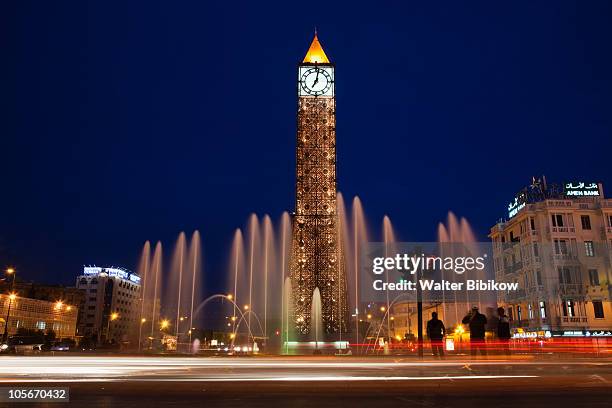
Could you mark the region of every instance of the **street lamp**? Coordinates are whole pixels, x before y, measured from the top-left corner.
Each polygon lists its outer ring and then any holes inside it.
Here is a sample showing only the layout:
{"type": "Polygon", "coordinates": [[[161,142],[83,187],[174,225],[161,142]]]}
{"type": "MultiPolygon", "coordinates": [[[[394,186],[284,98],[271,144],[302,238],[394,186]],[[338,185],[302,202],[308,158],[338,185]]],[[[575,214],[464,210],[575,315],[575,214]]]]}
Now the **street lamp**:
{"type": "Polygon", "coordinates": [[[8,297],[9,299],[9,304],[5,321],[4,333],[3,338],[3,339],[5,343],[8,339],[8,327],[10,315],[11,307],[13,302],[16,298],[17,297],[15,293],[13,292],[11,293],[10,293],[8,297]]]}
{"type": "Polygon", "coordinates": [[[106,331],[107,339],[105,340],[109,341],[110,327],[110,322],[118,319],[119,318],[119,314],[116,312],[112,312],[114,313],[111,313],[108,320],[107,321],[107,333],[106,331]]]}
{"type": "Polygon", "coordinates": [[[160,322],[160,329],[163,330],[167,329],[168,328],[170,324],[169,320],[165,319],[160,322]]]}
{"type": "Polygon", "coordinates": [[[7,276],[8,275],[12,275],[11,284],[11,292],[14,292],[16,276],[16,269],[12,267],[8,267],[5,272],[7,276]]]}
{"type": "Polygon", "coordinates": [[[140,323],[139,331],[138,346],[138,350],[140,353],[141,349],[141,343],[142,327],[145,322],[146,324],[146,318],[141,318],[140,323]]]}

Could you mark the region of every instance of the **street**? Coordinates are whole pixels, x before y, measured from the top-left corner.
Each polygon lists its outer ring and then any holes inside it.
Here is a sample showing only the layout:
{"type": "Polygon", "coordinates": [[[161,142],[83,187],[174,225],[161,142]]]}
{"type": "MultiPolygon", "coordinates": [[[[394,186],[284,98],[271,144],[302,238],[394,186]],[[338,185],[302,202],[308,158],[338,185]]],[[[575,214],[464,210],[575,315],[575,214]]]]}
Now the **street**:
{"type": "Polygon", "coordinates": [[[554,357],[536,360],[526,357],[511,360],[493,359],[472,361],[464,359],[437,361],[408,358],[312,357],[269,357],[213,358],[158,356],[145,357],[100,356],[9,356],[0,358],[0,386],[35,387],[66,386],[70,388],[71,406],[119,406],[123,407],[184,406],[203,403],[207,406],[397,406],[401,404],[415,404],[421,406],[470,406],[474,404],[493,404],[500,407],[532,406],[541,404],[565,406],[609,406],[612,395],[612,362],[607,359],[576,359],[554,357]]]}

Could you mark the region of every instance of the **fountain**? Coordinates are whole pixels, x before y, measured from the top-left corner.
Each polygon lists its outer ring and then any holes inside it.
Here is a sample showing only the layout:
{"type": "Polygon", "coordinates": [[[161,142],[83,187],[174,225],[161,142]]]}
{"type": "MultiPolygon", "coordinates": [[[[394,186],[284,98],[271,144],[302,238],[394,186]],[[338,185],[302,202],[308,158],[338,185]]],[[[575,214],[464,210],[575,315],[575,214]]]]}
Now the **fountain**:
{"type": "Polygon", "coordinates": [[[285,280],[283,287],[282,306],[281,312],[282,320],[282,330],[284,350],[284,354],[289,354],[290,328],[290,324],[292,314],[293,316],[292,300],[291,280],[288,276],[285,280]]]}
{"type": "Polygon", "coordinates": [[[321,314],[321,298],[318,286],[313,292],[311,307],[311,322],[310,332],[312,336],[315,346],[314,354],[320,354],[319,343],[321,339],[323,332],[323,324],[321,314]]]}

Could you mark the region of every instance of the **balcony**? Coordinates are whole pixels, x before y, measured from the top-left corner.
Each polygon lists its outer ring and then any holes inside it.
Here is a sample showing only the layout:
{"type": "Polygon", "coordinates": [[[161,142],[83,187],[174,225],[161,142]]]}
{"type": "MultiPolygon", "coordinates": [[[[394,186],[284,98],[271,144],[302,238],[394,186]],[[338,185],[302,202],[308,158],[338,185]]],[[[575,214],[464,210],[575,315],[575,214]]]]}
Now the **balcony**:
{"type": "Polygon", "coordinates": [[[552,233],[575,233],[575,228],[573,227],[552,227],[552,233]]]}
{"type": "Polygon", "coordinates": [[[584,289],[583,285],[579,284],[560,284],[558,288],[558,291],[559,295],[564,296],[583,296],[585,292],[584,289]]]}
{"type": "Polygon", "coordinates": [[[585,324],[589,321],[587,317],[577,317],[579,316],[573,317],[564,317],[566,316],[558,318],[562,324],[571,324],[580,325],[585,324]]]}
{"type": "Polygon", "coordinates": [[[515,291],[510,291],[506,293],[503,293],[504,298],[505,296],[506,301],[512,301],[522,299],[526,297],[526,293],[524,289],[519,289],[515,291]]]}
{"type": "Polygon", "coordinates": [[[577,260],[577,256],[572,254],[552,254],[551,257],[551,261],[555,262],[564,261],[573,261],[577,260]]]}

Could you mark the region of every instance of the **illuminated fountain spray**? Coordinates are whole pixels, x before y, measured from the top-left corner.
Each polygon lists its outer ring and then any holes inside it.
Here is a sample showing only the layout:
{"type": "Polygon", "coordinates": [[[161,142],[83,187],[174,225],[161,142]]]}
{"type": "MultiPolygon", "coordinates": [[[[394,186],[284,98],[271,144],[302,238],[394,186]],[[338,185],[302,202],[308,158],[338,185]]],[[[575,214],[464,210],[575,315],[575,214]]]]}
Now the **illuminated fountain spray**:
{"type": "Polygon", "coordinates": [[[263,301],[264,308],[263,312],[264,336],[268,337],[268,328],[267,324],[268,320],[268,306],[269,294],[272,283],[275,283],[274,275],[276,263],[275,254],[274,232],[271,220],[269,216],[265,214],[263,221],[263,284],[264,288],[263,301]]]}
{"type": "Polygon", "coordinates": [[[353,275],[355,299],[355,334],[356,344],[359,344],[359,308],[360,304],[359,289],[359,275],[361,266],[360,261],[364,247],[369,240],[365,218],[363,207],[361,201],[357,195],[353,200],[352,211],[352,239],[353,261],[353,275]]]}
{"type": "Polygon", "coordinates": [[[152,288],[151,311],[151,330],[150,337],[154,338],[157,321],[159,317],[160,303],[160,282],[162,274],[162,244],[158,241],[156,245],[150,270],[150,275],[151,277],[149,286],[152,288]]]}
{"type": "Polygon", "coordinates": [[[186,248],[186,240],[185,233],[181,232],[178,237],[174,250],[171,265],[168,286],[169,291],[164,298],[166,305],[176,304],[175,334],[177,338],[177,344],[178,344],[180,325],[180,321],[184,319],[181,313],[181,297],[183,290],[183,273],[185,268],[186,248]]]}
{"type": "Polygon", "coordinates": [[[138,351],[140,351],[142,346],[142,326],[147,321],[145,312],[149,311],[146,307],[149,303],[151,299],[147,297],[147,282],[149,278],[151,259],[151,251],[150,242],[146,241],[143,247],[137,270],[137,273],[141,278],[140,303],[141,301],[140,309],[138,339],[138,351]]]}
{"type": "MultiPolygon", "coordinates": [[[[474,233],[467,220],[462,217],[459,221],[453,212],[449,212],[447,218],[447,222],[445,226],[442,222],[438,224],[438,242],[443,243],[458,243],[462,245],[461,251],[466,250],[474,253],[477,241],[474,233]]],[[[453,299],[454,313],[450,313],[451,306],[445,297],[447,295],[443,292],[443,299],[442,304],[445,310],[445,316],[448,321],[450,315],[454,315],[455,321],[455,325],[459,324],[462,316],[465,311],[470,309],[470,303],[469,292],[466,288],[465,293],[465,302],[458,302],[455,293],[452,294],[453,299]],[[463,310],[459,311],[460,306],[463,310]]],[[[480,293],[477,291],[477,301],[479,308],[481,308],[480,293]]],[[[465,254],[451,253],[449,254],[444,254],[444,256],[457,256],[465,254]]],[[[453,272],[452,278],[455,282],[456,275],[453,272]]],[[[451,250],[456,251],[457,249],[450,245],[451,250]]],[[[444,272],[442,271],[441,279],[444,279],[444,272]]]]}
{"type": "MultiPolygon", "coordinates": [[[[192,235],[188,255],[188,261],[189,259],[188,267],[191,272],[191,298],[189,304],[189,308],[190,312],[189,317],[189,326],[188,330],[189,336],[189,343],[192,344],[192,331],[194,327],[194,304],[202,298],[201,291],[202,287],[198,279],[202,271],[202,258],[200,236],[199,231],[196,230],[192,235]]],[[[187,289],[189,289],[189,285],[187,285],[187,289]]],[[[193,345],[191,347],[193,350],[193,345]]]]}
{"type": "MultiPolygon", "coordinates": [[[[242,232],[240,229],[236,229],[232,243],[229,276],[232,280],[230,284],[230,293],[235,303],[239,305],[239,301],[242,301],[242,296],[239,296],[238,290],[239,288],[239,280],[243,277],[244,259],[244,246],[242,232]]],[[[233,333],[236,333],[236,307],[232,307],[232,321],[233,333]]]]}
{"type": "Polygon", "coordinates": [[[291,318],[293,315],[292,300],[292,294],[291,281],[290,277],[287,277],[284,282],[283,286],[282,307],[282,314],[281,312],[282,320],[282,329],[284,349],[284,354],[289,354],[289,348],[290,335],[289,335],[291,327],[291,318]]]}
{"type": "MultiPolygon", "coordinates": [[[[394,246],[396,241],[395,236],[390,218],[386,214],[383,219],[383,231],[384,253],[385,258],[395,255],[395,250],[394,246]]],[[[385,267],[385,277],[387,285],[386,288],[386,305],[387,329],[387,334],[390,338],[391,335],[390,330],[390,302],[388,286],[389,280],[388,271],[385,267]]]]}
{"type": "Polygon", "coordinates": [[[313,292],[311,307],[311,325],[310,332],[313,337],[313,341],[315,342],[315,352],[319,351],[318,350],[318,344],[321,339],[323,332],[322,312],[321,299],[320,292],[317,286],[313,292]]]}
{"type": "Polygon", "coordinates": [[[253,300],[254,284],[253,278],[256,271],[256,262],[255,257],[257,256],[259,248],[259,224],[257,216],[255,214],[251,214],[248,224],[248,269],[249,273],[248,292],[248,304],[244,307],[251,311],[248,314],[248,327],[252,329],[252,315],[255,309],[253,300]]]}

